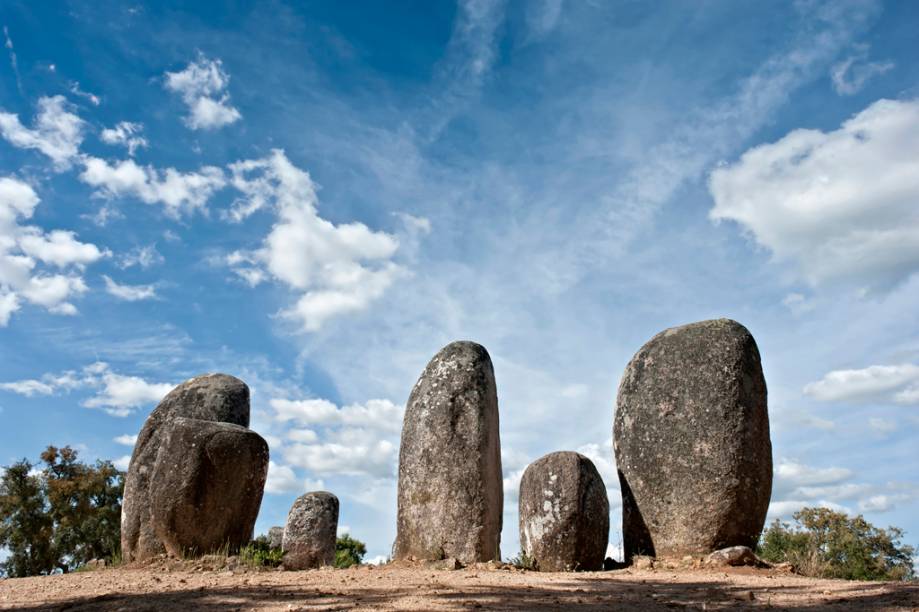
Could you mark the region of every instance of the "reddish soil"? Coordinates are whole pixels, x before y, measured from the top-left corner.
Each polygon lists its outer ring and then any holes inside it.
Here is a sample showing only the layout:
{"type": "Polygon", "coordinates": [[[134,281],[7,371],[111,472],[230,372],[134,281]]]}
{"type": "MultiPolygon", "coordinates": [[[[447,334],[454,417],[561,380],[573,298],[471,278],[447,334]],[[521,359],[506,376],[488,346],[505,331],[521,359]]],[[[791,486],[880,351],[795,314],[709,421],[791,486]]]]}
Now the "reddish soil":
{"type": "Polygon", "coordinates": [[[740,568],[723,570],[626,570],[592,573],[541,573],[483,567],[452,571],[387,566],[290,572],[271,570],[210,570],[192,562],[137,568],[102,569],[66,575],[0,580],[0,609],[27,610],[108,610],[112,611],[157,610],[465,610],[469,609],[510,610],[616,609],[631,610],[684,609],[707,610],[762,608],[798,610],[919,610],[919,583],[874,583],[811,579],[777,571],[740,568]]]}

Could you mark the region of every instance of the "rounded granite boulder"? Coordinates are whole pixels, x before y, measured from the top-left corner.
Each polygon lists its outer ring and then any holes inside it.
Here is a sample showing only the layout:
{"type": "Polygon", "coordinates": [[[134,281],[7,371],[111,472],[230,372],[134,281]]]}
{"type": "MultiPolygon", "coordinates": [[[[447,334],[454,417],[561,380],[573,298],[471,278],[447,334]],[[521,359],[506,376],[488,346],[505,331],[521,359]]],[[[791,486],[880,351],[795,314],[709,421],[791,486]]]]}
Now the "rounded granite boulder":
{"type": "Polygon", "coordinates": [[[613,441],[623,500],[623,530],[626,561],[639,554],[663,557],[705,553],[731,546],[755,546],[766,517],[772,487],[772,457],[767,408],[767,392],[757,345],[747,328],[732,320],[719,319],[676,327],[657,334],[640,349],[628,364],[620,384],[614,423],[613,441]]]}
{"type": "Polygon", "coordinates": [[[293,570],[311,569],[334,565],[335,561],[339,507],[339,499],[327,491],[307,493],[297,498],[291,508],[283,534],[282,547],[284,551],[283,564],[286,569],[293,570]]]}
{"type": "Polygon", "coordinates": [[[203,421],[222,422],[245,427],[249,426],[249,390],[247,385],[237,378],[224,374],[207,374],[190,379],[169,392],[148,417],[139,434],[133,452],[125,482],[121,528],[121,540],[123,559],[127,562],[148,558],[165,552],[165,548],[154,532],[151,513],[156,501],[150,497],[150,483],[162,441],[164,431],[175,418],[190,418],[203,421]]]}
{"type": "Polygon", "coordinates": [[[465,564],[500,559],[500,537],[502,525],[503,495],[497,394],[492,362],[485,348],[473,342],[454,342],[444,348],[429,362],[412,390],[406,408],[401,438],[398,479],[398,519],[394,558],[429,560],[454,558],[465,564]]]}
{"type": "Polygon", "coordinates": [[[521,549],[540,571],[572,571],[577,570],[594,571],[603,569],[609,531],[609,505],[605,486],[600,475],[591,460],[576,452],[563,451],[548,454],[529,465],[522,476],[519,492],[519,519],[521,549]]]}
{"type": "Polygon", "coordinates": [[[206,553],[226,547],[233,552],[250,541],[261,503],[268,467],[269,453],[267,444],[261,436],[245,427],[227,423],[177,417],[164,428],[162,442],[149,487],[149,496],[153,503],[151,516],[154,532],[168,554],[176,556],[206,553]]]}

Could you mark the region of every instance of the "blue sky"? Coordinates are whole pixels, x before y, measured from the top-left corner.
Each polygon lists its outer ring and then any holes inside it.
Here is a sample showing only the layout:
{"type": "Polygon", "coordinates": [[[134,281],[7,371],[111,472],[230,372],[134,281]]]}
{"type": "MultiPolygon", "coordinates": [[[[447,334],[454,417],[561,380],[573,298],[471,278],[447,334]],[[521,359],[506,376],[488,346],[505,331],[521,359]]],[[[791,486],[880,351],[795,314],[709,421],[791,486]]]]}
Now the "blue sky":
{"type": "Polygon", "coordinates": [[[203,371],[228,371],[252,387],[252,426],[270,441],[272,464],[257,531],[282,523],[295,496],[322,486],[342,500],[341,523],[369,545],[369,557],[388,555],[395,533],[395,472],[403,403],[429,357],[452,339],[476,339],[493,355],[498,386],[505,485],[504,556],[518,552],[516,488],[525,465],[549,451],[578,450],[594,459],[609,489],[613,547],[618,544],[621,505],[611,450],[612,413],[619,377],[631,355],[654,333],[674,325],[725,315],[746,324],[759,342],[767,378],[776,476],[770,517],[786,517],[804,505],[825,504],[907,529],[909,543],[919,543],[917,438],[919,420],[919,67],[914,60],[919,11],[909,2],[713,2],[605,3],[542,0],[477,2],[143,4],[5,2],[0,10],[5,45],[0,66],[0,463],[36,457],[46,444],[76,446],[86,459],[112,458],[123,466],[147,413],[169,387],[203,371]]]}

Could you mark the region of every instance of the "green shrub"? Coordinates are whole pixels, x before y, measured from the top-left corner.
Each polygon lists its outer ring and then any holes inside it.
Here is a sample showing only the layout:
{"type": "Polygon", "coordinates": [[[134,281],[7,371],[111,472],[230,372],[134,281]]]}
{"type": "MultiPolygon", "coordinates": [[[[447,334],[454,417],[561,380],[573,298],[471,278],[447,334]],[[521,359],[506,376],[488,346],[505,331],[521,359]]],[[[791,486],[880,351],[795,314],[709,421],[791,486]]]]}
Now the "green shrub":
{"type": "Polygon", "coordinates": [[[805,508],[793,515],[795,526],[775,520],[762,535],[757,552],[763,558],[772,562],[790,562],[797,572],[807,576],[856,580],[908,580],[915,577],[912,558],[916,551],[914,547],[902,543],[903,531],[895,527],[880,529],[867,522],[861,515],[854,517],[825,508],[805,508]]]}
{"type": "Polygon", "coordinates": [[[241,562],[254,567],[277,567],[281,564],[283,556],[283,551],[278,548],[272,548],[269,543],[267,536],[261,535],[239,550],[239,557],[241,562]]]}
{"type": "Polygon", "coordinates": [[[337,538],[336,549],[335,568],[347,568],[361,563],[363,558],[366,553],[366,547],[364,543],[351,537],[348,533],[337,538]]]}
{"type": "Polygon", "coordinates": [[[528,555],[525,551],[521,551],[514,557],[509,560],[509,564],[514,566],[519,569],[530,570],[538,570],[536,560],[528,555]]]}

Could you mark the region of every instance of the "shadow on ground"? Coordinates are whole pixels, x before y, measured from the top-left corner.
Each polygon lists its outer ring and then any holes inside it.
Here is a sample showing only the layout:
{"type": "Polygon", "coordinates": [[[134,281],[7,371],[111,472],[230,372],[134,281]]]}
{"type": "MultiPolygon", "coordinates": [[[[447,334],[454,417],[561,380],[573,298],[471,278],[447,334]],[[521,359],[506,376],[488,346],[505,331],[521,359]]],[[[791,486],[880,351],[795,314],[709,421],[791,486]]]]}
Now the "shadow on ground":
{"type": "Polygon", "coordinates": [[[359,588],[322,590],[312,585],[251,585],[199,587],[195,589],[140,593],[114,593],[96,597],[76,597],[50,605],[15,607],[22,611],[145,610],[227,610],[260,609],[304,610],[407,609],[561,610],[574,608],[587,610],[698,609],[715,610],[745,608],[761,608],[799,610],[919,610],[919,584],[875,585],[857,583],[827,592],[814,585],[781,585],[751,588],[723,582],[688,582],[676,583],[653,579],[635,580],[588,578],[537,585],[517,584],[501,586],[471,584],[464,586],[440,584],[435,576],[432,581],[391,588],[359,588]]]}

